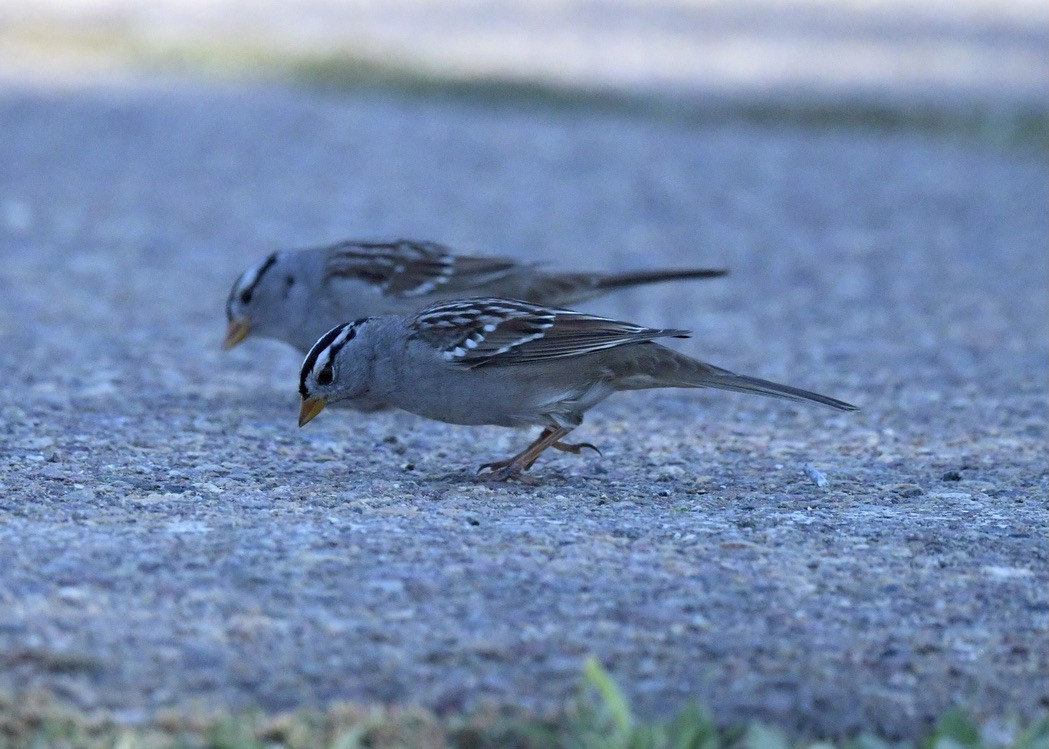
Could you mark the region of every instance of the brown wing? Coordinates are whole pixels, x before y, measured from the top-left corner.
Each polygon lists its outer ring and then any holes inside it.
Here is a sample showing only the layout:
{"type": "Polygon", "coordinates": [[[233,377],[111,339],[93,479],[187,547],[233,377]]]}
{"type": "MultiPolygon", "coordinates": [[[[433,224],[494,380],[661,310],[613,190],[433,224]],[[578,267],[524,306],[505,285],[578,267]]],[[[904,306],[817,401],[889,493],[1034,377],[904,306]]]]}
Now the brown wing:
{"type": "Polygon", "coordinates": [[[331,247],[326,276],[330,278],[355,278],[374,285],[385,296],[409,297],[422,296],[437,292],[467,294],[517,271],[521,266],[507,258],[453,255],[448,248],[437,243],[401,240],[387,243],[347,242],[331,247]]]}
{"type": "Polygon", "coordinates": [[[615,347],[667,337],[689,337],[689,331],[674,329],[654,329],[568,310],[542,307],[519,301],[496,298],[479,298],[436,304],[419,313],[414,322],[416,333],[439,348],[447,361],[470,367],[516,364],[579,356],[615,347]]]}

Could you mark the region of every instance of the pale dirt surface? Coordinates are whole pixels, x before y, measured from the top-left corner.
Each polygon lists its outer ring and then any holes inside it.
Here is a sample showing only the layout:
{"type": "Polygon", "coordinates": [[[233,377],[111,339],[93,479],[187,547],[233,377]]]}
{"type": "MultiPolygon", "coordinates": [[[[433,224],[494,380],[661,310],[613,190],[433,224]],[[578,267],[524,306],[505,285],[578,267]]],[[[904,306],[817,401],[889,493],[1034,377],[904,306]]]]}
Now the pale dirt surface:
{"type": "Polygon", "coordinates": [[[274,89],[221,89],[167,82],[71,89],[9,87],[0,94],[0,372],[0,690],[48,689],[65,701],[135,719],[160,706],[317,706],[336,699],[413,703],[449,710],[490,701],[546,710],[573,692],[584,655],[595,653],[647,714],[696,698],[724,720],[756,716],[811,733],[867,729],[907,736],[952,703],[985,715],[1046,709],[1047,681],[1047,179],[1043,156],[926,136],[723,126],[694,129],[573,112],[542,113],[363,97],[325,98],[274,89]],[[679,348],[723,366],[816,389],[862,405],[853,415],[721,393],[626,393],[594,409],[578,436],[602,447],[605,457],[552,454],[536,465],[539,487],[475,485],[473,468],[514,451],[530,437],[510,430],[450,427],[395,413],[366,417],[330,410],[301,431],[295,427],[297,356],[277,344],[256,340],[228,355],[218,351],[226,290],[242,267],[273,248],[357,235],[430,237],[472,249],[547,259],[562,267],[623,268],[692,263],[730,266],[728,279],[618,295],[590,308],[644,323],[695,329],[679,348]],[[829,479],[821,489],[802,470],[810,462],[829,479]]]}

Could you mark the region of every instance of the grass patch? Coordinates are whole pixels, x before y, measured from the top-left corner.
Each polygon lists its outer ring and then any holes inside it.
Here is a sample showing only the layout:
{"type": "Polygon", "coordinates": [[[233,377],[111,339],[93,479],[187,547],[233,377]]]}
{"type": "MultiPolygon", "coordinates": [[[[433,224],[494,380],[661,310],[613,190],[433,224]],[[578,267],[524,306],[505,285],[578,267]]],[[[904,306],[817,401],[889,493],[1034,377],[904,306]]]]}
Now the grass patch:
{"type": "Polygon", "coordinates": [[[108,717],[93,716],[57,706],[45,697],[0,701],[0,749],[349,749],[409,747],[424,749],[983,749],[1049,749],[1049,717],[1034,721],[995,743],[987,742],[976,723],[958,711],[946,713],[931,732],[915,742],[892,743],[868,734],[839,743],[793,739],[784,732],[760,723],[721,729],[709,714],[695,706],[685,706],[673,717],[660,721],[636,720],[625,695],[593,658],[584,665],[579,697],[557,717],[541,718],[490,712],[439,717],[422,709],[378,708],[334,705],[322,712],[303,711],[269,716],[254,712],[212,715],[164,713],[141,725],[124,725],[108,717]]]}
{"type": "Polygon", "coordinates": [[[409,67],[331,55],[327,56],[295,56],[276,63],[286,77],[314,89],[351,92],[391,91],[414,97],[440,99],[507,108],[561,112],[581,111],[632,117],[698,127],[734,122],[767,127],[844,128],[888,132],[914,131],[942,135],[959,135],[1009,147],[1031,147],[1049,151],[1049,111],[1035,105],[994,108],[962,103],[941,106],[913,104],[905,105],[863,99],[812,94],[749,99],[719,95],[689,96],[626,92],[612,89],[576,87],[528,79],[505,77],[456,77],[409,67]]]}
{"type": "Polygon", "coordinates": [[[601,113],[697,127],[736,123],[770,127],[845,128],[884,132],[920,132],[945,136],[960,136],[1006,147],[1032,148],[1049,153],[1049,109],[1041,105],[988,106],[966,102],[903,105],[864,98],[796,94],[750,98],[721,95],[673,95],[565,85],[530,78],[456,75],[413,62],[336,53],[315,54],[266,46],[220,42],[148,42],[118,31],[57,32],[53,29],[18,28],[0,32],[0,53],[20,53],[23,57],[85,59],[103,67],[226,78],[248,78],[276,80],[317,90],[340,93],[389,93],[405,97],[463,102],[482,106],[531,111],[601,113]]]}

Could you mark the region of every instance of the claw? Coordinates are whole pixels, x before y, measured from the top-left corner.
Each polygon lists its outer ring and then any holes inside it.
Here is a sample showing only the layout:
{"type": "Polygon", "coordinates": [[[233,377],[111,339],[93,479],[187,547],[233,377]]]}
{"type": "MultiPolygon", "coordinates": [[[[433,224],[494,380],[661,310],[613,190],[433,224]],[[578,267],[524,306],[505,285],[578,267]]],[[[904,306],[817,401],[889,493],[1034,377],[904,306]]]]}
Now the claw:
{"type": "Polygon", "coordinates": [[[556,449],[565,452],[578,455],[584,448],[592,450],[603,458],[603,453],[596,446],[589,442],[575,443],[555,442],[550,446],[556,449]]]}
{"type": "Polygon", "coordinates": [[[478,475],[487,470],[491,473],[493,473],[510,465],[511,460],[504,460],[502,461],[490,462],[480,465],[475,473],[478,475]]]}
{"type": "Polygon", "coordinates": [[[512,461],[501,461],[498,463],[493,463],[482,465],[477,474],[477,480],[485,482],[501,482],[511,480],[517,480],[527,484],[533,484],[537,483],[536,479],[522,475],[523,470],[528,470],[519,464],[512,461]],[[486,468],[490,470],[486,473],[480,473],[486,468]]]}

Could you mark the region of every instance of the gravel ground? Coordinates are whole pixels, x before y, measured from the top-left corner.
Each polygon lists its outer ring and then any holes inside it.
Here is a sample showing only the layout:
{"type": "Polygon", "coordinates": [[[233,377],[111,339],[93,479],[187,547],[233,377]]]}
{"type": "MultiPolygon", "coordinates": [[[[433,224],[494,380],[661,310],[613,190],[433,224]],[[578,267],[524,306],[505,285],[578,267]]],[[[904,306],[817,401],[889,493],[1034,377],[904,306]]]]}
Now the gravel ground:
{"type": "Polygon", "coordinates": [[[335,699],[411,703],[452,710],[494,701],[547,710],[573,691],[584,655],[596,653],[645,713],[665,712],[694,697],[726,720],[755,715],[806,732],[873,730],[907,736],[952,703],[990,714],[1047,708],[1047,369],[1047,182],[1044,156],[917,134],[715,126],[699,129],[569,111],[542,113],[369,97],[326,98],[277,89],[222,89],[173,82],[0,92],[0,360],[6,384],[0,403],[0,690],[47,689],[66,701],[133,719],[159,706],[316,706],[335,699]],[[604,457],[551,454],[535,466],[540,486],[474,484],[473,468],[521,447],[531,436],[505,429],[448,427],[400,414],[325,413],[303,430],[296,429],[295,353],[264,340],[220,352],[225,291],[242,267],[271,249],[357,235],[435,238],[469,248],[546,259],[560,266],[616,269],[701,262],[731,266],[728,279],[616,295],[589,308],[647,324],[692,327],[697,336],[674,346],[723,366],[819,390],[863,406],[853,415],[722,393],[626,393],[597,407],[577,436],[601,446],[604,457]],[[827,476],[819,487],[805,464],[827,476]]]}

